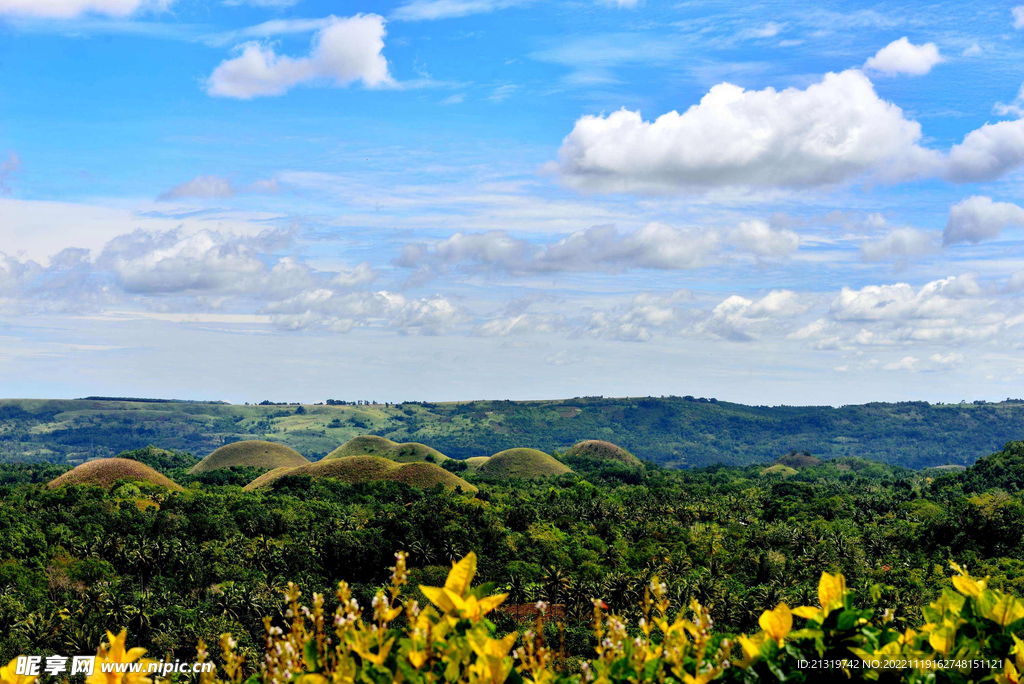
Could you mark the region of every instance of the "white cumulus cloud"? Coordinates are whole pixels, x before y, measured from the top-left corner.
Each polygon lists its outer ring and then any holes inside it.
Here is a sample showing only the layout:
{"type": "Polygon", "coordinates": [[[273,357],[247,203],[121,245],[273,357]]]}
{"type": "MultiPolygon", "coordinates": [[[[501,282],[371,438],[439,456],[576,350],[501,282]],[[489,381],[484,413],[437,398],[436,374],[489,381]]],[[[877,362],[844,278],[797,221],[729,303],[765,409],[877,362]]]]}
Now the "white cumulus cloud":
{"type": "Polygon", "coordinates": [[[883,370],[894,371],[913,371],[917,369],[919,361],[916,357],[910,356],[905,356],[900,360],[895,362],[891,362],[883,366],[883,370]]]}
{"type": "Polygon", "coordinates": [[[800,246],[800,236],[792,230],[776,228],[763,221],[758,220],[742,221],[737,227],[728,232],[727,237],[728,242],[738,249],[748,252],[762,258],[777,258],[789,256],[800,246]]]}
{"type": "Polygon", "coordinates": [[[375,14],[360,14],[346,18],[330,17],[330,23],[315,34],[308,56],[296,57],[277,54],[273,46],[257,42],[249,42],[238,47],[238,56],[223,62],[215,69],[207,81],[207,91],[210,95],[242,99],[283,94],[296,85],[307,83],[327,83],[342,87],[360,80],[366,87],[379,87],[393,84],[383,52],[386,31],[384,18],[375,14]]]}
{"type": "Polygon", "coordinates": [[[926,74],[936,65],[944,61],[936,45],[930,42],[922,45],[913,45],[906,36],[892,42],[880,50],[865,62],[866,69],[890,76],[901,74],[917,76],[926,74]]]}
{"type": "Polygon", "coordinates": [[[969,298],[981,294],[980,287],[972,273],[929,282],[917,291],[909,283],[898,283],[891,285],[867,286],[857,290],[845,286],[831,304],[831,316],[837,320],[860,321],[902,321],[914,319],[946,319],[971,313],[977,306],[969,298]]]}
{"type": "Polygon", "coordinates": [[[963,354],[955,352],[949,352],[945,354],[936,353],[929,357],[929,361],[932,367],[936,369],[946,369],[955,367],[961,365],[966,360],[963,354]]]}
{"type": "MultiPolygon", "coordinates": [[[[460,265],[472,268],[501,270],[521,273],[538,272],[545,273],[643,269],[676,270],[697,268],[708,263],[720,242],[717,231],[692,228],[680,228],[653,221],[631,232],[621,233],[612,225],[597,226],[573,233],[557,241],[537,246],[500,230],[483,233],[458,233],[432,244],[410,244],[405,246],[395,264],[407,268],[447,268],[460,265]]],[[[765,235],[742,233],[737,240],[748,242],[739,247],[775,254],[793,239],[789,236],[779,236],[769,230],[765,235]]]]}
{"type": "Polygon", "coordinates": [[[678,228],[653,221],[630,233],[621,234],[612,226],[600,226],[577,232],[545,248],[535,259],[536,269],[544,271],[577,270],[593,270],[602,266],[622,269],[641,268],[670,270],[694,268],[703,265],[717,245],[718,237],[713,232],[694,229],[678,228]]]}
{"type": "Polygon", "coordinates": [[[999,116],[1013,116],[1020,117],[1024,116],[1024,84],[1022,84],[1014,100],[1009,103],[997,102],[993,107],[993,113],[999,116]]]}
{"type": "Polygon", "coordinates": [[[903,262],[934,252],[938,249],[939,243],[936,233],[909,227],[892,228],[887,235],[882,238],[863,242],[860,247],[863,260],[869,262],[885,261],[889,260],[903,262]]]}
{"type": "Polygon", "coordinates": [[[952,147],[945,165],[944,176],[955,182],[972,182],[993,180],[1018,167],[1024,162],[1024,119],[987,124],[967,134],[962,142],[952,147]]]}
{"type": "Polygon", "coordinates": [[[579,189],[606,192],[698,192],[716,187],[763,188],[794,188],[851,182],[868,178],[890,183],[921,177],[940,177],[956,182],[990,181],[1024,164],[1024,119],[987,124],[969,133],[946,153],[922,146],[923,132],[918,122],[906,118],[901,108],[880,98],[869,78],[859,69],[826,74],[821,81],[804,88],[749,90],[727,83],[716,85],[695,105],[683,112],[673,111],[646,122],[640,112],[623,109],[607,115],[581,117],[563,141],[556,162],[550,165],[566,184],[579,189]]]}
{"type": "Polygon", "coordinates": [[[332,332],[347,332],[355,327],[378,326],[393,328],[404,334],[442,334],[465,319],[465,314],[451,301],[440,295],[410,300],[400,294],[386,291],[341,293],[327,287],[304,291],[288,299],[268,303],[262,311],[268,314],[276,327],[286,330],[322,329],[332,332]]]}
{"type": "Polygon", "coordinates": [[[795,292],[787,290],[774,290],[758,300],[753,300],[737,295],[730,296],[717,305],[706,319],[696,324],[695,331],[699,333],[706,333],[718,338],[742,342],[759,339],[758,331],[779,327],[781,319],[788,319],[805,312],[808,307],[795,292]]]}
{"type": "Polygon", "coordinates": [[[1004,229],[1011,227],[1024,227],[1024,208],[1009,202],[995,202],[990,197],[974,195],[959,202],[950,208],[949,215],[943,234],[943,243],[947,245],[965,242],[976,244],[984,240],[997,238],[1004,229]]]}
{"type": "Polygon", "coordinates": [[[580,188],[610,191],[698,189],[717,186],[798,187],[837,183],[869,173],[904,177],[940,163],[939,154],[918,145],[923,135],[919,123],[906,119],[901,108],[878,97],[870,80],[858,69],[829,74],[808,88],[749,90],[727,83],[716,85],[698,103],[684,112],[672,111],[651,122],[642,120],[640,112],[623,109],[605,116],[585,116],[578,120],[560,148],[558,169],[569,184],[580,188]]]}
{"type": "Polygon", "coordinates": [[[643,292],[633,297],[628,304],[614,307],[610,310],[593,312],[580,333],[587,336],[630,342],[647,342],[653,338],[655,330],[678,332],[684,323],[684,310],[679,305],[693,299],[692,292],[684,289],[666,293],[643,292]]]}

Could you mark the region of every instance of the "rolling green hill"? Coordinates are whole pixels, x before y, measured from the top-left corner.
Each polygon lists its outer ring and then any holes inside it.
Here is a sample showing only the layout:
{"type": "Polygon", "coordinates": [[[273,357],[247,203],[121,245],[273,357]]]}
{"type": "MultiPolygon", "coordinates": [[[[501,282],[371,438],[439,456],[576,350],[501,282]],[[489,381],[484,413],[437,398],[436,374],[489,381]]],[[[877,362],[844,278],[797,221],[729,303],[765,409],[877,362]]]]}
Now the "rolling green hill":
{"type": "Polygon", "coordinates": [[[286,476],[307,476],[315,478],[332,478],[351,483],[379,480],[389,480],[401,482],[422,489],[429,489],[439,483],[448,489],[461,488],[463,492],[472,493],[478,491],[476,487],[455,475],[434,464],[418,462],[401,464],[379,456],[358,455],[338,458],[324,459],[319,462],[293,468],[279,468],[262,475],[244,488],[250,490],[265,487],[286,476]]]}
{"type": "Polygon", "coordinates": [[[534,479],[560,475],[571,472],[570,468],[542,451],[526,448],[514,448],[497,453],[490,457],[487,461],[476,468],[477,475],[483,479],[506,480],[515,478],[534,479]]]}
{"type": "Polygon", "coordinates": [[[586,464],[618,463],[633,468],[643,467],[641,461],[624,449],[610,442],[599,440],[584,440],[574,445],[563,454],[563,460],[571,466],[576,461],[586,464]]]}
{"type": "Polygon", "coordinates": [[[182,487],[147,465],[130,459],[122,458],[105,458],[84,463],[61,475],[47,484],[51,488],[72,485],[80,485],[97,486],[108,490],[116,481],[125,480],[154,484],[180,491],[182,487]]]}
{"type": "Polygon", "coordinates": [[[191,475],[223,468],[238,467],[251,467],[275,469],[281,467],[295,467],[308,464],[308,460],[296,451],[284,445],[258,440],[247,440],[226,445],[215,450],[190,470],[191,475]]]}
{"type": "Polygon", "coordinates": [[[380,456],[399,463],[426,462],[441,463],[449,457],[435,449],[424,444],[414,442],[398,443],[386,438],[370,435],[361,435],[350,440],[340,447],[329,453],[325,458],[338,458],[359,455],[371,455],[380,456]]]}
{"type": "Polygon", "coordinates": [[[354,437],[373,433],[397,443],[424,443],[455,459],[482,455],[530,444],[545,452],[568,449],[583,438],[613,442],[639,458],[678,468],[720,463],[738,465],[768,463],[793,450],[805,450],[822,459],[855,456],[913,468],[968,464],[1001,448],[1005,442],[1024,437],[1024,402],[936,405],[923,402],[885,403],[831,407],[752,406],[684,397],[661,398],[578,398],[569,400],[520,402],[494,401],[327,406],[242,406],[217,403],[102,400],[0,400],[0,461],[74,463],[152,445],[204,455],[228,443],[256,439],[287,445],[315,462],[354,437]]]}

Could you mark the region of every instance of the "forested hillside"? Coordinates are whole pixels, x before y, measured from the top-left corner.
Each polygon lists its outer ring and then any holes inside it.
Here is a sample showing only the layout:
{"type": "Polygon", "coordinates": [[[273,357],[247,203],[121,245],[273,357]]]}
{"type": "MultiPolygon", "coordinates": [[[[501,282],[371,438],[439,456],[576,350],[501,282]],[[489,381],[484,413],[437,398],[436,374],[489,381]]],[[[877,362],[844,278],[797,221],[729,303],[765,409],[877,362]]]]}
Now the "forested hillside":
{"type": "Polygon", "coordinates": [[[0,400],[0,459],[7,462],[75,462],[154,444],[203,456],[224,444],[245,439],[263,439],[288,445],[311,460],[319,459],[358,434],[376,434],[401,442],[424,442],[455,458],[481,456],[516,447],[532,447],[548,452],[564,449],[582,439],[604,439],[617,443],[641,458],[671,467],[763,463],[791,450],[805,450],[824,458],[855,456],[912,468],[952,464],[967,465],[1010,440],[1024,438],[1024,402],[935,405],[924,402],[886,403],[832,407],[751,406],[691,397],[634,398],[587,398],[553,401],[485,401],[441,403],[298,405],[232,405],[217,403],[104,400],[0,400]]]}

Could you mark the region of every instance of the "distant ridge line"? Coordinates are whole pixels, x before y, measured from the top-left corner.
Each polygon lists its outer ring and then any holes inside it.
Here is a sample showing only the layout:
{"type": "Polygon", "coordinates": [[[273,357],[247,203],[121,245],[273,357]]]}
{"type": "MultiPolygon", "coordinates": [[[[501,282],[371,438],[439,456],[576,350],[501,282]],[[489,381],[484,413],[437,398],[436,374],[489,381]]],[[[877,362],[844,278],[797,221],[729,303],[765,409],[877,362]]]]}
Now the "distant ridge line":
{"type": "Polygon", "coordinates": [[[170,399],[150,398],[128,397],[94,396],[87,396],[77,400],[102,401],[117,401],[143,403],[181,403],[204,404],[219,404],[226,405],[229,403],[221,400],[188,400],[170,399]]]}

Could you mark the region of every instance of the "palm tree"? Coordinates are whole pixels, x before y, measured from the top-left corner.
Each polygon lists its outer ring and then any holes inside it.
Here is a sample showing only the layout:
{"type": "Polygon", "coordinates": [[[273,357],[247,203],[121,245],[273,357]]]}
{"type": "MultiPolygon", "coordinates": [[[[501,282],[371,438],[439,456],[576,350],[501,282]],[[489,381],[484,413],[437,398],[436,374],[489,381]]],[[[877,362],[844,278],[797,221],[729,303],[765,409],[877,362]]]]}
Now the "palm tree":
{"type": "Polygon", "coordinates": [[[434,554],[431,545],[425,539],[416,539],[410,546],[410,561],[418,565],[432,565],[434,558],[434,554]]]}
{"type": "Polygon", "coordinates": [[[603,589],[609,605],[614,609],[620,612],[625,612],[632,608],[638,600],[640,595],[638,590],[639,580],[623,573],[616,573],[606,578],[603,589]]]}
{"type": "Polygon", "coordinates": [[[516,620],[518,623],[520,616],[520,606],[528,601],[528,594],[527,585],[520,575],[510,575],[508,579],[507,589],[508,597],[516,605],[516,620]]]}
{"type": "Polygon", "coordinates": [[[587,622],[592,613],[594,599],[599,599],[601,594],[601,587],[599,583],[591,581],[572,580],[567,593],[567,613],[578,623],[587,622]]]}
{"type": "Polygon", "coordinates": [[[570,578],[564,571],[554,566],[549,566],[543,580],[544,585],[545,597],[552,607],[552,609],[559,603],[559,599],[569,587],[570,578]]]}

